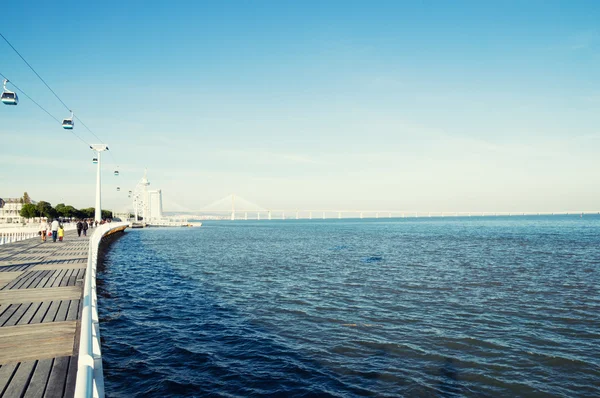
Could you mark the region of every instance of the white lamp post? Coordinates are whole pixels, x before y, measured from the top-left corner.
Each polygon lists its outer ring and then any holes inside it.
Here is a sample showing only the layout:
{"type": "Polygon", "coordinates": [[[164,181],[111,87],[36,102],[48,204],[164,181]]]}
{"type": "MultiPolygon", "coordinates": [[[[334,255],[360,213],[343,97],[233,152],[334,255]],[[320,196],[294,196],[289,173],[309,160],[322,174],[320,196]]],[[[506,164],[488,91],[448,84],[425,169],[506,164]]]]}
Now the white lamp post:
{"type": "Polygon", "coordinates": [[[97,176],[96,193],[95,216],[95,221],[99,222],[102,220],[101,205],[101,152],[109,150],[108,146],[103,144],[94,144],[89,147],[96,152],[97,160],[97,176]]]}

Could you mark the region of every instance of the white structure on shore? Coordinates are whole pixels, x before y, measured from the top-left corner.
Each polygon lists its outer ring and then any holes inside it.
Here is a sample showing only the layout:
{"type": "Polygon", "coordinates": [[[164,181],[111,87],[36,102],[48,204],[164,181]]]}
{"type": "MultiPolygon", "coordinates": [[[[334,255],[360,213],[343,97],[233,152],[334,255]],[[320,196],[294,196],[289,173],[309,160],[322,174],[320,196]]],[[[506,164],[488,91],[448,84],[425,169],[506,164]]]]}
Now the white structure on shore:
{"type": "Polygon", "coordinates": [[[162,192],[159,188],[159,190],[148,191],[148,206],[149,210],[148,219],[149,222],[162,219],[163,215],[162,200],[162,192]]]}
{"type": "Polygon", "coordinates": [[[23,206],[23,202],[22,198],[9,198],[7,199],[0,199],[0,224],[22,224],[26,222],[25,218],[21,217],[20,212],[23,206]]]}
{"type": "Polygon", "coordinates": [[[150,183],[147,177],[147,170],[146,170],[143,177],[136,186],[133,196],[133,204],[135,220],[138,222],[140,215],[145,223],[150,223],[153,221],[160,221],[163,217],[162,190],[147,190],[150,183]]]}

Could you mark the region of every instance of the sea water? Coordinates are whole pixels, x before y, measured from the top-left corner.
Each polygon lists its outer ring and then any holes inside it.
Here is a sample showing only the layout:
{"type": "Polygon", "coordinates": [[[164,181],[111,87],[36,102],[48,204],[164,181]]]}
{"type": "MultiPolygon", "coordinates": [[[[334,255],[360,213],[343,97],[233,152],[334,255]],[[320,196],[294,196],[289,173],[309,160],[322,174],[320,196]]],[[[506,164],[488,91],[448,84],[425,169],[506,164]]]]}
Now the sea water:
{"type": "Polygon", "coordinates": [[[106,392],[108,397],[275,396],[287,397],[426,396],[536,396],[551,397],[600,396],[600,216],[533,216],[529,217],[484,217],[357,220],[239,221],[205,222],[202,227],[130,230],[109,246],[99,274],[99,305],[106,392]]]}

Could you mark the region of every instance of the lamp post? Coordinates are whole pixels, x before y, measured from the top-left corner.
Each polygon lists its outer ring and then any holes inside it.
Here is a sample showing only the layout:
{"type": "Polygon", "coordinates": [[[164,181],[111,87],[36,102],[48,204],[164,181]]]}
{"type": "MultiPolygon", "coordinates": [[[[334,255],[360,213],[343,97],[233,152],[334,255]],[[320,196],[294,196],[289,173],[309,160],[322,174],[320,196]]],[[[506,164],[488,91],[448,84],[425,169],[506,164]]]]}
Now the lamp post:
{"type": "Polygon", "coordinates": [[[109,150],[108,146],[104,144],[94,144],[89,147],[96,152],[97,160],[97,170],[96,193],[95,216],[95,221],[99,222],[102,221],[101,204],[101,152],[109,150]]]}

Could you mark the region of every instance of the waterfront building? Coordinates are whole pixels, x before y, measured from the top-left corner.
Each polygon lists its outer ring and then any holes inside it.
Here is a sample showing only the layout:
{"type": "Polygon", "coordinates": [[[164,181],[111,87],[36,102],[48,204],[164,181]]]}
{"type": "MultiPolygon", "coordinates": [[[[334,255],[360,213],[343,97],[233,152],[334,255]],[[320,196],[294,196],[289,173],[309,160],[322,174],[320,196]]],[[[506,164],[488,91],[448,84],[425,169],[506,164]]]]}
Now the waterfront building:
{"type": "Polygon", "coordinates": [[[21,224],[26,222],[25,218],[20,216],[20,212],[23,206],[22,198],[9,198],[5,199],[0,199],[0,224],[21,224]]]}
{"type": "Polygon", "coordinates": [[[159,190],[148,191],[148,199],[149,217],[149,221],[162,219],[163,215],[162,202],[162,192],[159,188],[159,190]]]}

